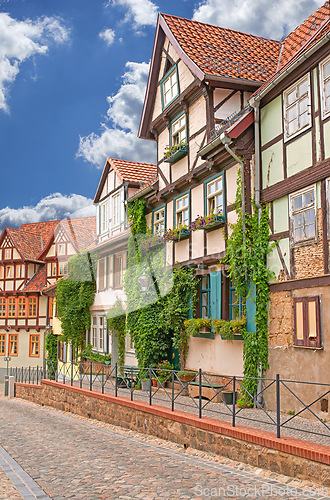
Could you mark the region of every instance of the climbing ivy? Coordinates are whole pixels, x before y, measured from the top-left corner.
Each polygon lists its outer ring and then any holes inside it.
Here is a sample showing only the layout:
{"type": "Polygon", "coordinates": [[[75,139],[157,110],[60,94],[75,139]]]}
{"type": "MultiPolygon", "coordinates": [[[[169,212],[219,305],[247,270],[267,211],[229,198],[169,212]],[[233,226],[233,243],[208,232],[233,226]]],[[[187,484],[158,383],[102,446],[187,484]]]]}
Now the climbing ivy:
{"type": "Polygon", "coordinates": [[[57,313],[61,322],[62,334],[62,340],[71,343],[76,348],[81,351],[85,344],[85,330],[90,328],[91,317],[89,309],[94,300],[95,290],[95,285],[93,263],[89,253],[82,253],[71,257],[69,261],[69,275],[67,279],[61,279],[57,286],[56,295],[57,313]]]}
{"type": "MultiPolygon", "coordinates": [[[[235,209],[237,216],[236,224],[230,224],[232,232],[227,241],[227,250],[224,262],[229,264],[229,273],[232,281],[235,285],[237,294],[246,299],[254,287],[256,288],[256,312],[255,316],[256,332],[245,332],[243,347],[244,377],[257,377],[268,368],[268,306],[270,299],[269,281],[273,277],[273,273],[268,269],[266,260],[267,256],[277,243],[270,244],[269,237],[269,209],[267,205],[263,205],[259,211],[252,199],[252,214],[245,213],[245,228],[243,222],[243,216],[241,199],[242,191],[240,175],[237,181],[237,190],[235,204],[235,209]]],[[[247,402],[257,391],[258,381],[249,379],[243,381],[243,402],[247,402]]]]}
{"type": "Polygon", "coordinates": [[[46,363],[50,379],[54,379],[55,378],[55,374],[57,370],[57,346],[58,336],[54,335],[52,331],[51,331],[46,335],[45,342],[45,348],[47,355],[46,363]]]}
{"type": "Polygon", "coordinates": [[[118,298],[115,303],[112,307],[108,312],[107,317],[107,325],[112,334],[117,336],[118,342],[118,361],[119,367],[123,367],[125,362],[125,351],[126,343],[125,345],[126,333],[126,314],[121,301],[118,298]]]}

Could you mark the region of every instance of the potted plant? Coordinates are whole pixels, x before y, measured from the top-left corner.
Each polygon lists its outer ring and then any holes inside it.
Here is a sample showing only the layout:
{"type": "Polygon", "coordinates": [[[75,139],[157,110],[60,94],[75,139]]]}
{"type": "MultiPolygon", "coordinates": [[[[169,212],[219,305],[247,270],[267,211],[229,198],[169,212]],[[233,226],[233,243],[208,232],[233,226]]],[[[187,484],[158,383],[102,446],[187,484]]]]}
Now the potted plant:
{"type": "Polygon", "coordinates": [[[158,379],[158,380],[161,384],[160,386],[157,382],[158,387],[163,386],[163,388],[166,384],[166,383],[171,381],[172,377],[172,371],[174,367],[170,362],[166,360],[162,360],[162,361],[158,363],[156,371],[158,379]]]}
{"type": "Polygon", "coordinates": [[[180,382],[189,382],[193,380],[195,378],[196,374],[195,372],[189,371],[180,371],[177,373],[177,377],[182,381],[180,382]]]}
{"type": "Polygon", "coordinates": [[[188,143],[185,141],[181,141],[181,142],[175,145],[171,146],[167,146],[165,147],[164,156],[164,161],[169,163],[173,163],[177,161],[187,155],[188,151],[188,143]]]}
{"type": "Polygon", "coordinates": [[[212,325],[211,320],[207,318],[191,318],[193,319],[186,320],[184,324],[186,329],[189,336],[204,338],[213,339],[215,338],[215,336],[211,329],[212,325]]]}

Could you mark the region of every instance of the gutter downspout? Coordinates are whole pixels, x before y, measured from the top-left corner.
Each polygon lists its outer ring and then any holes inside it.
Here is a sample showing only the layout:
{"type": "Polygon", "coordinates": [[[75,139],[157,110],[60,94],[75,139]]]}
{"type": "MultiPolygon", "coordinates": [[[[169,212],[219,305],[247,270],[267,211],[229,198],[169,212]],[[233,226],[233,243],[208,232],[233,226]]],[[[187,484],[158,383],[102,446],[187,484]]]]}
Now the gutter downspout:
{"type": "Polygon", "coordinates": [[[225,132],[220,135],[220,139],[228,153],[240,164],[241,182],[242,204],[242,212],[243,234],[243,244],[245,244],[245,215],[246,211],[245,196],[245,189],[244,168],[244,164],[242,160],[234,153],[232,149],[230,149],[229,145],[231,141],[231,139],[225,132]]]}

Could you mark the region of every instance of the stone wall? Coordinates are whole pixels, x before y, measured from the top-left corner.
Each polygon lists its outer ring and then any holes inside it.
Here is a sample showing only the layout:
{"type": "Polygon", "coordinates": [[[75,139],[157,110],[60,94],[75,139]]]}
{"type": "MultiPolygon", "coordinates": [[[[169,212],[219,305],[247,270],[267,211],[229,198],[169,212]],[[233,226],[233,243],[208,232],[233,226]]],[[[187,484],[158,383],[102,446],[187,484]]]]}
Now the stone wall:
{"type": "Polygon", "coordinates": [[[241,426],[233,427],[228,423],[206,418],[200,419],[196,416],[177,411],[172,412],[167,408],[156,406],[149,406],[140,402],[132,402],[123,398],[89,391],[75,387],[70,387],[51,381],[43,381],[41,387],[24,384],[16,384],[16,396],[59,409],[152,435],[187,446],[213,453],[290,476],[314,481],[326,486],[330,486],[330,448],[289,438],[277,439],[270,433],[241,426]]]}

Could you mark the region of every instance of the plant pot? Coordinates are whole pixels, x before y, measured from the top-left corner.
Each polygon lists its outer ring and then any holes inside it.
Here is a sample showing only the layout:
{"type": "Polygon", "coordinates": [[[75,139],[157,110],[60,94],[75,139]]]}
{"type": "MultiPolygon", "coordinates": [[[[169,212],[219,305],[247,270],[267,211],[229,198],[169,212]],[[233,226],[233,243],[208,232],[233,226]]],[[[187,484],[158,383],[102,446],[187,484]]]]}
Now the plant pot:
{"type": "Polygon", "coordinates": [[[214,215],[214,221],[211,222],[204,226],[203,227],[202,229],[205,229],[205,231],[209,231],[217,228],[223,224],[225,223],[225,217],[222,215],[214,215]]]}
{"type": "MultiPolygon", "coordinates": [[[[232,405],[233,403],[233,392],[223,392],[222,395],[224,402],[228,405],[232,405]]],[[[237,392],[235,392],[235,401],[237,401],[237,392]]]]}
{"type": "Polygon", "coordinates": [[[170,163],[174,163],[182,158],[187,155],[188,151],[188,145],[184,145],[177,149],[169,156],[165,158],[164,157],[164,162],[170,163]]]}
{"type": "Polygon", "coordinates": [[[152,385],[153,387],[157,387],[157,379],[156,378],[152,378],[152,385]]]}
{"type": "Polygon", "coordinates": [[[178,378],[183,382],[189,382],[194,379],[195,375],[194,373],[194,375],[190,374],[186,374],[188,375],[183,375],[178,378]]]}
{"type": "Polygon", "coordinates": [[[150,392],[151,388],[151,384],[149,379],[147,380],[141,380],[141,387],[142,391],[146,392],[150,392]]]}
{"type": "Polygon", "coordinates": [[[180,241],[185,239],[188,238],[191,232],[190,229],[189,229],[184,228],[180,230],[173,240],[174,241],[180,241]]]}

